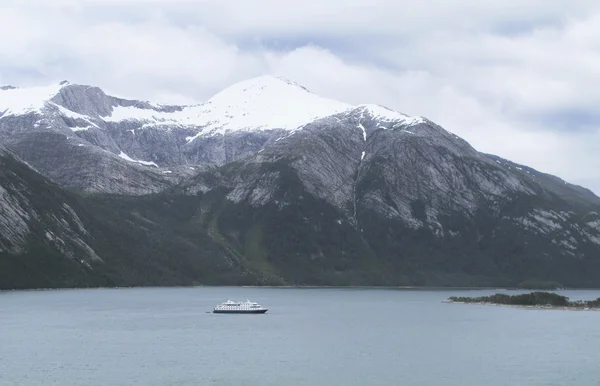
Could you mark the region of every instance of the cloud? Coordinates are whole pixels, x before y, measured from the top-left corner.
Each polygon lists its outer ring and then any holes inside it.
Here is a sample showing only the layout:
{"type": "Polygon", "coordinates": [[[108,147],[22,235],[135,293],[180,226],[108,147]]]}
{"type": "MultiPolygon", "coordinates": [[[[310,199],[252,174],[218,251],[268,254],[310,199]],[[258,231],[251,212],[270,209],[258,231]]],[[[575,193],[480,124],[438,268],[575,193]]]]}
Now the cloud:
{"type": "Polygon", "coordinates": [[[330,1],[305,0],[292,5],[278,0],[232,1],[129,0],[25,1],[7,0],[0,15],[0,35],[7,36],[0,51],[0,84],[33,85],[65,80],[96,85],[117,96],[173,103],[201,102],[226,86],[243,79],[267,73],[289,77],[317,93],[351,103],[378,103],[409,114],[425,116],[463,137],[481,151],[493,153],[600,191],[600,158],[596,154],[600,141],[600,89],[593,86],[600,83],[600,5],[595,1],[532,0],[528,1],[438,0],[420,2],[382,0],[330,1]]]}

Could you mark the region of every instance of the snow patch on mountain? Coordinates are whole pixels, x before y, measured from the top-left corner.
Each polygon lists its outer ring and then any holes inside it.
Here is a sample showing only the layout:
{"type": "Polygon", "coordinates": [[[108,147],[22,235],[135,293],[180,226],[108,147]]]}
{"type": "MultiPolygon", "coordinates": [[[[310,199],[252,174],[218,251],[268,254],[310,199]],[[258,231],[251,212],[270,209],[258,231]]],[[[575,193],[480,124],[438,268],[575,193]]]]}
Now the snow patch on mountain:
{"type": "Polygon", "coordinates": [[[70,128],[73,132],[86,131],[94,127],[95,125],[93,126],[76,127],[72,127],[70,128]]]}
{"type": "Polygon", "coordinates": [[[367,137],[367,135],[365,127],[361,124],[363,123],[359,123],[359,127],[361,130],[363,135],[363,139],[366,143],[367,137]]]}
{"type": "Polygon", "coordinates": [[[121,158],[130,162],[141,164],[147,166],[153,166],[158,168],[158,165],[155,163],[151,161],[148,161],[136,160],[128,156],[128,155],[121,151],[119,155],[117,155],[121,158]]]}
{"type": "Polygon", "coordinates": [[[412,125],[426,122],[424,118],[419,116],[411,116],[392,110],[380,105],[370,104],[358,105],[356,109],[360,109],[363,113],[367,113],[370,117],[379,121],[388,122],[400,122],[407,125],[412,125]]]}
{"type": "Polygon", "coordinates": [[[110,116],[104,116],[100,118],[107,122],[137,121],[144,122],[178,124],[182,123],[180,121],[191,118],[186,116],[182,116],[181,112],[163,112],[150,109],[133,106],[116,106],[112,108],[112,112],[110,116]]]}
{"type": "Polygon", "coordinates": [[[59,114],[63,116],[77,120],[82,120],[88,123],[88,126],[78,127],[70,127],[74,132],[81,131],[85,131],[93,127],[100,128],[93,122],[91,117],[77,113],[62,106],[53,102],[48,102],[48,105],[53,107],[57,109],[59,114]]]}
{"type": "Polygon", "coordinates": [[[21,115],[27,114],[33,112],[39,112],[45,105],[47,101],[56,95],[65,84],[54,84],[47,86],[20,88],[10,88],[0,90],[0,119],[8,116],[21,115]]]}
{"type": "Polygon", "coordinates": [[[48,102],[48,104],[58,109],[59,113],[63,115],[64,116],[75,119],[81,119],[88,120],[91,118],[88,116],[77,113],[62,106],[53,102],[48,102]]]}

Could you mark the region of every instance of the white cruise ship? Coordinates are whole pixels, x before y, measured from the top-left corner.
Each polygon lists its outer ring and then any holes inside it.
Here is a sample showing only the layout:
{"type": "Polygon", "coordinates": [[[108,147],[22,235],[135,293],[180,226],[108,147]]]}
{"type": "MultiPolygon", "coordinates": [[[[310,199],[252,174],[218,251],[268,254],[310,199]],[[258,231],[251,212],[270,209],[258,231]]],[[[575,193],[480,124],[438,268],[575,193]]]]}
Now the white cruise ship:
{"type": "Polygon", "coordinates": [[[266,313],[268,309],[263,307],[257,303],[248,301],[242,302],[236,302],[229,300],[214,307],[213,313],[231,313],[254,314],[261,314],[266,313]]]}

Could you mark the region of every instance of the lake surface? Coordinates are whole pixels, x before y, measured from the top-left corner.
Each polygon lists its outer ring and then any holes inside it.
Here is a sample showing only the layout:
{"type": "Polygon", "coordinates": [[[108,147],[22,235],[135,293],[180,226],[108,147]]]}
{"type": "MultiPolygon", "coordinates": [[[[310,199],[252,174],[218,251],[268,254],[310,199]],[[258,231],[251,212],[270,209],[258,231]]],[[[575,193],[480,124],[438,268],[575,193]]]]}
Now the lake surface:
{"type": "MultiPolygon", "coordinates": [[[[90,385],[246,385],[268,386],[272,385],[349,386],[353,385],[528,386],[600,386],[600,311],[535,310],[504,307],[441,303],[451,295],[480,296],[501,291],[437,291],[415,290],[222,288],[203,288],[63,290],[58,291],[0,292],[0,385],[90,385]],[[227,299],[242,300],[248,298],[270,308],[265,315],[223,315],[210,313],[214,305],[227,299]]],[[[590,299],[600,297],[600,291],[559,291],[572,299],[590,299]]]]}

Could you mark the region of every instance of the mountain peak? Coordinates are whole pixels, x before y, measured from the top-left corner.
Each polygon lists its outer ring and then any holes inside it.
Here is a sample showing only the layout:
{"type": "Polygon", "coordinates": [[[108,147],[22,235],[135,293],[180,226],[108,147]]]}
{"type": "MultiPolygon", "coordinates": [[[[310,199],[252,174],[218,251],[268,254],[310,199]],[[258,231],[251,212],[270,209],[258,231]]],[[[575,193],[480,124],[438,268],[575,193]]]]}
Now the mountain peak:
{"type": "Polygon", "coordinates": [[[350,105],[313,94],[304,87],[294,82],[284,78],[268,75],[264,75],[236,83],[220,92],[199,107],[198,115],[203,119],[210,133],[219,133],[227,131],[247,131],[255,129],[276,129],[293,130],[315,119],[334,114],[349,109],[350,105]]]}
{"type": "Polygon", "coordinates": [[[226,88],[209,99],[208,103],[215,103],[215,101],[220,101],[231,98],[239,99],[276,98],[278,94],[283,97],[300,95],[305,94],[312,94],[309,90],[295,82],[285,78],[271,75],[263,75],[238,82],[226,88]]]}
{"type": "Polygon", "coordinates": [[[225,89],[241,89],[245,91],[262,90],[269,88],[283,88],[287,87],[301,89],[307,92],[311,92],[307,88],[291,80],[284,77],[267,74],[243,80],[233,84],[225,89]]]}

